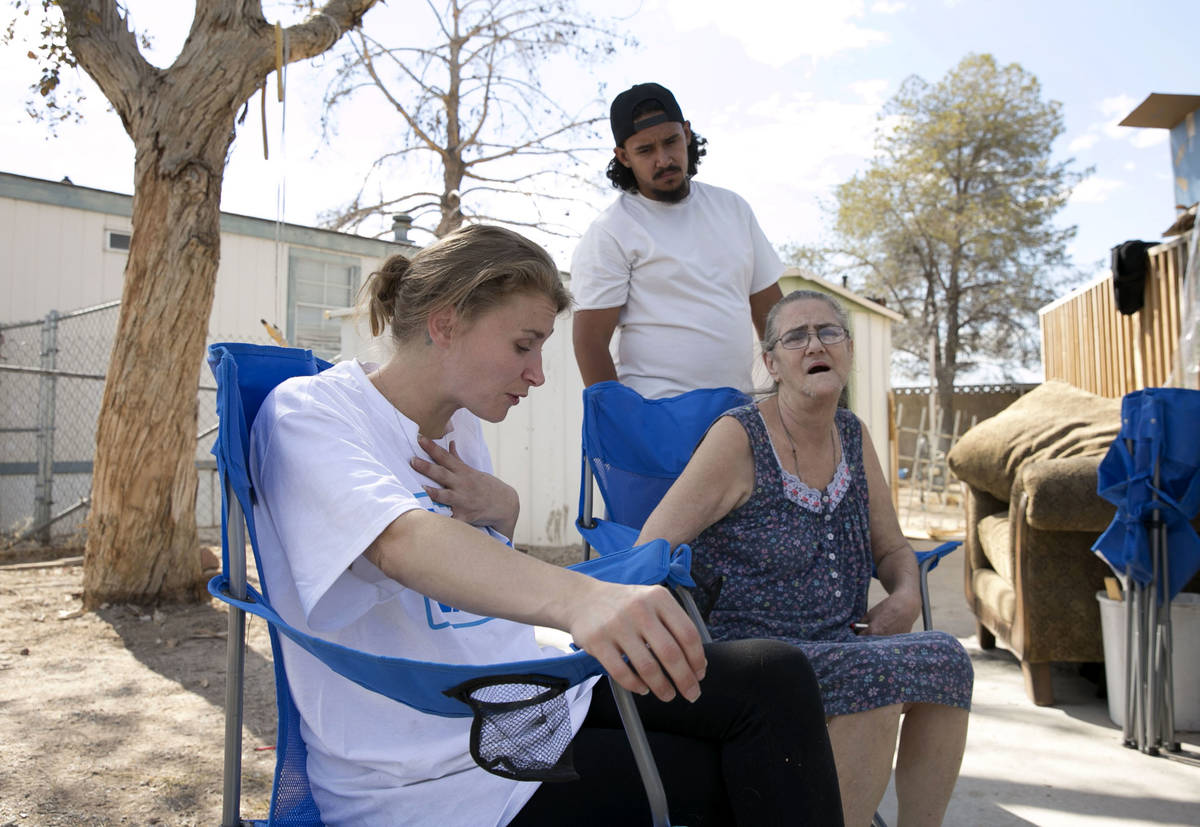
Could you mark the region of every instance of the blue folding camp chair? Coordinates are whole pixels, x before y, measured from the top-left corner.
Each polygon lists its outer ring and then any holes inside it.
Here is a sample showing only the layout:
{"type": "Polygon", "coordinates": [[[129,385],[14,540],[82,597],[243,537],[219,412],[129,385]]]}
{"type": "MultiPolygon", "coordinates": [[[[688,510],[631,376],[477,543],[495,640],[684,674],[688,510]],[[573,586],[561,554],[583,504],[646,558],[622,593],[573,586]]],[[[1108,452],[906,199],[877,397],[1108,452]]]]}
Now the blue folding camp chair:
{"type": "MultiPolygon", "coordinates": [[[[711,424],[724,412],[751,401],[745,393],[729,387],[695,390],[673,397],[649,400],[614,380],[588,386],[583,393],[582,464],[577,526],[585,541],[585,560],[593,546],[600,554],[632,545],[645,521],[682,470],[711,424]],[[608,517],[602,520],[593,515],[593,480],[600,492],[608,517]]],[[[933,628],[928,589],[928,575],[941,559],[961,545],[960,541],[948,541],[931,550],[917,552],[924,628],[933,628]]]]}
{"type": "MultiPolygon", "coordinates": [[[[544,699],[546,687],[529,676],[569,686],[603,672],[598,662],[584,651],[543,660],[485,666],[448,665],[374,656],[312,637],[290,626],[272,610],[264,580],[259,592],[247,584],[245,550],[247,533],[261,573],[252,507],[254,496],[249,477],[249,430],[263,400],[277,383],[293,376],[312,375],[330,366],[307,350],[235,343],[211,345],[208,360],[217,381],[218,438],[213,448],[222,484],[222,572],[209,582],[209,593],[230,604],[227,658],[226,718],[222,826],[235,827],[248,823],[274,825],[319,825],[321,821],[306,777],[306,748],[299,731],[299,714],[291,698],[280,652],[280,635],[285,635],[347,679],[426,713],[454,717],[476,716],[486,728],[492,721],[481,709],[503,698],[502,710],[523,706],[527,711],[544,699]],[[240,816],[241,735],[246,612],[268,621],[274,662],[278,721],[275,776],[268,819],[245,823],[240,816]]],[[[663,540],[575,566],[587,574],[619,583],[690,585],[690,549],[671,550],[663,540]]],[[[613,683],[613,690],[647,793],[655,827],[669,826],[665,794],[630,693],[613,683]]],[[[511,745],[475,758],[483,768],[499,774],[552,774],[558,757],[533,754],[521,744],[511,745]]],[[[528,734],[534,740],[547,738],[544,729],[528,734]]]]}
{"type": "Polygon", "coordinates": [[[1200,415],[1200,391],[1176,388],[1147,388],[1123,397],[1121,429],[1098,469],[1098,494],[1118,506],[1117,515],[1092,548],[1123,578],[1126,610],[1126,691],[1123,736],[1125,745],[1155,755],[1162,746],[1172,753],[1181,751],[1175,729],[1173,696],[1171,602],[1200,568],[1200,538],[1190,523],[1200,511],[1200,440],[1196,439],[1200,415]]]}

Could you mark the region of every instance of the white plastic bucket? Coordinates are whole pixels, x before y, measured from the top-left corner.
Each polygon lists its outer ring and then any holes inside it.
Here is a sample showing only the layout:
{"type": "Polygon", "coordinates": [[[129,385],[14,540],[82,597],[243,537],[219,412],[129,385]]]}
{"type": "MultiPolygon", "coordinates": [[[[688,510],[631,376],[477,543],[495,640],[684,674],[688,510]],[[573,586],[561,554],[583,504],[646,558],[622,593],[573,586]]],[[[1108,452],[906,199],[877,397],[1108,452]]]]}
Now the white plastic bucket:
{"type": "MultiPolygon", "coordinates": [[[[1173,650],[1172,654],[1175,728],[1181,731],[1200,731],[1200,594],[1182,592],[1172,601],[1171,612],[1173,650]]],[[[1109,717],[1119,727],[1124,727],[1126,668],[1126,626],[1125,603],[1111,599],[1103,592],[1096,593],[1100,608],[1108,703],[1109,717]]]]}

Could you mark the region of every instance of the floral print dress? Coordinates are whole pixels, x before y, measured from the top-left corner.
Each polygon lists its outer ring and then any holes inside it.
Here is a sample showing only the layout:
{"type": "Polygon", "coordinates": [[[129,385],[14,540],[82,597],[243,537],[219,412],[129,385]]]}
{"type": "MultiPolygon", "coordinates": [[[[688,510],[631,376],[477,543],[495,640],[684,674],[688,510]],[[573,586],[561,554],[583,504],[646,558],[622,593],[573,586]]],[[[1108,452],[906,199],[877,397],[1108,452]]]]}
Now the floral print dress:
{"type": "Polygon", "coordinates": [[[822,491],[811,488],[782,468],[756,404],[750,404],[727,412],[747,431],[753,455],[756,486],[747,502],[704,531],[693,544],[693,571],[700,584],[720,584],[708,618],[713,639],[772,638],[797,644],[809,658],[820,682],[828,716],[850,714],[896,703],[934,703],[969,708],[973,684],[973,667],[962,645],[951,635],[935,630],[888,636],[856,635],[850,626],[864,616],[873,564],[870,541],[868,488],[863,460],[861,423],[851,411],[838,409],[835,419],[843,453],[832,482],[822,491]]]}

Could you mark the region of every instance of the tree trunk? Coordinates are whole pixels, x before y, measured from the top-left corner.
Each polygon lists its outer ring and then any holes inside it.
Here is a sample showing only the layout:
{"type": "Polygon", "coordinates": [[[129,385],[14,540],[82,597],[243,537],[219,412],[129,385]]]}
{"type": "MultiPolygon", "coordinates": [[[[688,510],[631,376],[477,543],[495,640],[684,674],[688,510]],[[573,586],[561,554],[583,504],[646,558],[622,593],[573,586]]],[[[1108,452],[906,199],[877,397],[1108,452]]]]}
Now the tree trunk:
{"type": "Polygon", "coordinates": [[[955,372],[953,368],[945,364],[939,364],[937,372],[937,405],[941,413],[942,424],[937,439],[938,448],[943,451],[948,450],[949,444],[948,435],[953,427],[954,418],[953,407],[955,372]]]}
{"type": "Polygon", "coordinates": [[[462,224],[464,219],[461,210],[461,188],[465,167],[459,158],[448,158],[444,161],[443,184],[443,193],[440,199],[440,207],[441,217],[435,232],[436,237],[441,238],[457,230],[462,224]]]}
{"type": "Polygon", "coordinates": [[[459,116],[462,65],[461,54],[465,42],[461,30],[462,7],[455,1],[452,10],[452,33],[449,44],[449,58],[448,62],[449,82],[442,98],[446,113],[446,145],[442,153],[443,171],[443,190],[439,200],[440,212],[439,222],[434,232],[437,238],[442,238],[458,229],[464,223],[461,208],[461,186],[466,167],[463,160],[464,145],[459,116]]]}
{"type": "MultiPolygon", "coordinates": [[[[111,101],[136,147],[131,248],[125,271],[121,310],[99,415],[84,569],[84,607],[91,609],[107,602],[151,603],[193,599],[203,594],[195,524],[197,391],[219,258],[221,184],[237,112],[276,67],[275,33],[252,0],[199,0],[191,33],[172,67],[160,71],[143,60],[120,7],[112,0],[60,0],[70,51],[111,101]]],[[[302,60],[329,49],[346,29],[357,25],[375,0],[331,0],[309,22],[287,29],[288,60],[302,60]]]]}
{"type": "Polygon", "coordinates": [[[84,573],[84,602],[89,609],[106,602],[190,601],[203,593],[195,518],[197,390],[219,258],[219,211],[223,158],[231,140],[226,140],[215,165],[198,158],[172,170],[164,170],[157,143],[158,129],[138,138],[132,239],[118,327],[100,412],[84,573]]]}

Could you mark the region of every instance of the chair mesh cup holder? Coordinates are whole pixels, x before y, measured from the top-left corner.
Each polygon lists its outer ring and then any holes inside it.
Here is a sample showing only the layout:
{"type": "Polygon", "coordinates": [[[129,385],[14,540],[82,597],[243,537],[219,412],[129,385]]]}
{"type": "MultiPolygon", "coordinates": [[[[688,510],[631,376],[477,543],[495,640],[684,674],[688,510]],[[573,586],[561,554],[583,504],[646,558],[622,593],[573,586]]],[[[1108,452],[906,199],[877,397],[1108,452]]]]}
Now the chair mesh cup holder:
{"type": "Polygon", "coordinates": [[[512,780],[552,782],[577,780],[579,776],[573,767],[571,743],[573,734],[569,706],[564,694],[570,685],[567,680],[537,675],[504,675],[467,680],[443,693],[470,706],[474,713],[470,736],[470,752],[477,764],[490,773],[512,780]]]}

